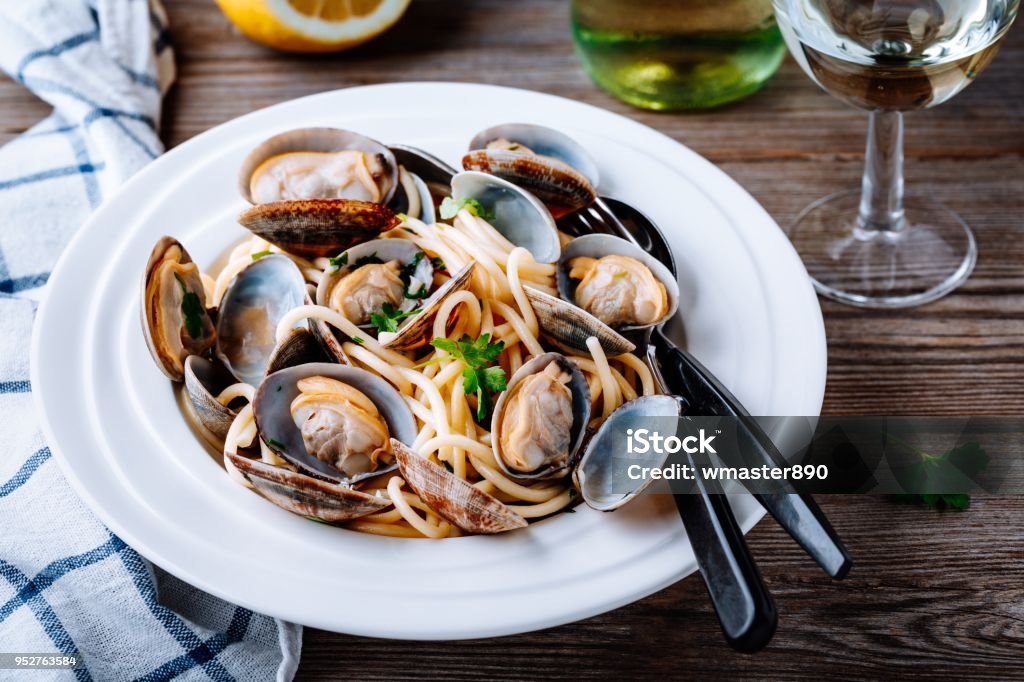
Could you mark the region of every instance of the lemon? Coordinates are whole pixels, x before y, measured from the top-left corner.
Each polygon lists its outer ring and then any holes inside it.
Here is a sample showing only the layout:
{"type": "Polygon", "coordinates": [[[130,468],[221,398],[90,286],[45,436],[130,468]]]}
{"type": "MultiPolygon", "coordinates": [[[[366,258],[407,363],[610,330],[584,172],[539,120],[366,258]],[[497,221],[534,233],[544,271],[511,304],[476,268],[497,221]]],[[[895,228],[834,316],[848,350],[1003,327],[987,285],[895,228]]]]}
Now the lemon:
{"type": "Polygon", "coordinates": [[[343,50],[360,44],[380,34],[397,22],[411,0],[216,0],[229,20],[245,35],[257,42],[279,50],[299,52],[326,52],[343,50]]]}

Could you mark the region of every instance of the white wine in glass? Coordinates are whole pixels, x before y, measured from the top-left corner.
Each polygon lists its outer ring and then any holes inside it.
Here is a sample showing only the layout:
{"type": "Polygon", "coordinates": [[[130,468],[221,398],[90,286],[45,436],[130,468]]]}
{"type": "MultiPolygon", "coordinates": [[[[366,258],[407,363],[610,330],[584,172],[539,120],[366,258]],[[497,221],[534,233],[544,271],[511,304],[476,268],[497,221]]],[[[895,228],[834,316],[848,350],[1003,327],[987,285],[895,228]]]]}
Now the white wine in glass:
{"type": "Polygon", "coordinates": [[[805,209],[787,230],[820,294],[851,304],[874,307],[903,307],[932,301],[952,291],[969,276],[978,255],[973,233],[957,214],[926,197],[903,193],[903,111],[937,106],[962,90],[989,64],[1017,14],[1019,0],[774,0],[777,21],[792,54],[808,75],[826,91],[847,103],[871,111],[862,189],[823,198],[805,209]]]}

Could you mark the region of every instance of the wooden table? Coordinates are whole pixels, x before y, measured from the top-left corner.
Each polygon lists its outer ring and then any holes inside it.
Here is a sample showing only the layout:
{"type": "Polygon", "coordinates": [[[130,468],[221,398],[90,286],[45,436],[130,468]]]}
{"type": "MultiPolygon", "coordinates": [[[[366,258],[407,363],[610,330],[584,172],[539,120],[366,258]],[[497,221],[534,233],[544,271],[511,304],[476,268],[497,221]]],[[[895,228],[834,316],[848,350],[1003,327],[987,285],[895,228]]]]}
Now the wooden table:
{"type": "MultiPolygon", "coordinates": [[[[771,645],[759,655],[738,655],[724,646],[700,580],[694,576],[646,600],[586,621],[527,635],[452,644],[396,642],[345,636],[307,629],[299,680],[520,678],[597,679],[684,677],[902,677],[1008,678],[1024,676],[1024,499],[979,498],[963,513],[894,505],[885,499],[835,496],[820,501],[855,556],[855,569],[845,582],[829,581],[772,521],[761,522],[749,535],[750,545],[778,605],[781,626],[771,645]]],[[[808,202],[833,191],[857,186],[862,163],[866,117],[820,92],[790,60],[761,93],[738,105],[710,113],[681,115],[640,112],[614,100],[592,85],[574,59],[568,25],[568,2],[549,0],[415,0],[403,21],[383,38],[347,54],[321,57],[284,56],[262,49],[237,35],[208,0],[168,0],[180,74],[165,108],[164,137],[169,147],[245,112],[307,94],[354,85],[409,80],[478,81],[546,91],[620,112],[673,136],[720,166],[751,192],[784,225],[808,202]]],[[[908,187],[939,197],[973,225],[981,247],[976,271],[964,287],[937,303],[907,311],[874,312],[823,302],[829,345],[829,369],[824,411],[831,414],[1024,414],[1024,76],[1024,29],[1015,28],[995,62],[973,86],[940,108],[908,116],[906,142],[908,187]]],[[[0,81],[0,143],[21,132],[46,114],[48,109],[14,83],[0,81]]]]}

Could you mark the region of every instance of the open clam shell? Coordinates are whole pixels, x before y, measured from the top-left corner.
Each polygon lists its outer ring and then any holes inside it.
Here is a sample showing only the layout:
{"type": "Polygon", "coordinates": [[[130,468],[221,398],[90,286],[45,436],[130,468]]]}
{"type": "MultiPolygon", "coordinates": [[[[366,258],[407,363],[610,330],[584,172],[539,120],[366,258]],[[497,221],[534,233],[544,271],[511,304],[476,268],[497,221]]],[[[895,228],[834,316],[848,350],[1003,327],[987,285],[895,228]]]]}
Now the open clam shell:
{"type": "Polygon", "coordinates": [[[492,217],[488,222],[512,244],[526,248],[537,262],[552,263],[558,260],[561,248],[557,227],[551,214],[537,198],[517,185],[494,175],[473,171],[465,171],[454,176],[451,183],[451,193],[454,200],[475,199],[492,217]]]}
{"type": "Polygon", "coordinates": [[[268,360],[266,374],[270,374],[286,368],[305,364],[325,362],[329,360],[315,335],[308,327],[294,327],[289,333],[275,348],[268,360]]]}
{"type": "Polygon", "coordinates": [[[553,129],[533,124],[506,123],[479,132],[470,142],[470,151],[463,156],[463,167],[467,170],[475,170],[495,174],[528,190],[536,195],[558,216],[592,205],[597,197],[596,188],[599,176],[596,165],[583,147],[565,134],[553,129]],[[512,144],[495,145],[500,139],[512,144]]]}
{"type": "Polygon", "coordinates": [[[561,349],[588,352],[586,342],[588,338],[595,337],[606,354],[613,356],[631,352],[636,348],[635,344],[595,317],[572,303],[527,286],[523,288],[538,320],[538,324],[550,342],[561,349]]]}
{"type": "Polygon", "coordinates": [[[221,440],[225,438],[232,422],[237,415],[236,411],[220,403],[217,398],[221,391],[235,382],[234,377],[218,362],[212,362],[200,356],[193,355],[188,357],[185,363],[184,376],[185,389],[196,418],[205,429],[221,440]]]}
{"type": "Polygon", "coordinates": [[[277,345],[275,341],[277,324],[287,312],[303,304],[306,297],[305,279],[295,264],[288,257],[276,254],[263,257],[249,265],[237,275],[229,285],[221,301],[217,330],[218,335],[217,354],[228,370],[241,381],[256,387],[263,378],[277,345]]]}
{"type": "Polygon", "coordinates": [[[588,257],[596,259],[611,255],[625,256],[637,260],[649,269],[654,277],[664,286],[668,304],[665,313],[656,320],[647,324],[639,324],[623,325],[615,330],[625,332],[657,326],[674,315],[679,306],[679,286],[675,276],[664,264],[632,243],[618,237],[606,234],[591,234],[576,238],[565,245],[558,263],[556,274],[558,290],[562,299],[575,303],[578,282],[569,277],[570,268],[569,263],[577,257],[588,257]]]}
{"type": "MultiPolygon", "coordinates": [[[[493,451],[497,463],[504,473],[513,478],[528,481],[563,477],[569,473],[575,462],[576,456],[583,441],[591,413],[591,399],[587,381],[577,366],[563,355],[551,352],[537,356],[520,367],[508,382],[506,391],[501,394],[495,405],[491,426],[493,451]],[[517,393],[527,378],[542,372],[552,363],[556,363],[559,369],[569,374],[568,386],[571,398],[572,420],[568,427],[568,434],[564,436],[569,444],[564,459],[544,464],[533,471],[520,471],[509,465],[510,458],[503,437],[506,432],[507,411],[512,400],[518,400],[517,393]]],[[[532,437],[543,433],[543,429],[560,427],[555,423],[558,415],[545,415],[540,418],[549,420],[545,423],[530,423],[532,437]]],[[[508,426],[524,427],[522,423],[508,426]]],[[[544,438],[550,442],[553,438],[544,438]]],[[[539,409],[540,404],[533,406],[539,409]]]]}
{"type": "MultiPolygon", "coordinates": [[[[678,418],[682,414],[684,402],[676,396],[652,395],[637,398],[622,405],[609,416],[590,440],[578,464],[573,471],[573,482],[587,505],[599,511],[611,511],[624,505],[641,493],[655,480],[651,477],[634,480],[627,475],[628,463],[625,458],[629,456],[625,441],[629,429],[642,425],[645,420],[653,419],[678,418]]],[[[637,455],[637,465],[649,467],[662,467],[668,455],[664,454],[637,455]]]]}
{"type": "MultiPolygon", "coordinates": [[[[380,170],[374,178],[380,196],[376,199],[367,195],[356,181],[339,191],[335,190],[333,198],[359,200],[385,204],[390,201],[398,184],[398,163],[388,147],[366,136],[347,130],[324,127],[310,127],[283,132],[266,140],[256,147],[244,160],[239,170],[239,190],[245,200],[253,204],[261,203],[253,192],[253,179],[266,162],[282,155],[308,153],[323,155],[344,152],[360,152],[373,158],[373,165],[380,170]]],[[[305,198],[328,198],[324,196],[307,196],[305,198]]]]}
{"type": "Polygon", "coordinates": [[[174,381],[182,381],[184,377],[184,363],[190,355],[205,355],[217,342],[217,333],[212,320],[205,307],[205,294],[199,270],[183,246],[172,237],[166,236],[158,240],[150,255],[142,279],[142,302],[141,317],[143,330],[147,345],[155,362],[164,374],[174,381]]]}
{"type": "Polygon", "coordinates": [[[335,482],[349,485],[394,469],[398,464],[392,463],[364,473],[348,476],[331,464],[316,458],[308,452],[301,432],[294,422],[290,409],[291,403],[299,394],[297,383],[301,379],[319,376],[337,380],[359,391],[373,402],[387,426],[391,437],[401,442],[411,444],[418,434],[415,418],[400,394],[383,379],[365,370],[349,366],[321,363],[314,363],[288,368],[267,376],[255,394],[253,412],[260,436],[271,449],[309,474],[335,482]]]}
{"type": "Polygon", "coordinates": [[[402,169],[400,173],[400,181],[399,186],[389,206],[395,214],[404,214],[428,224],[433,224],[436,220],[437,215],[434,197],[426,183],[417,175],[402,169]]]}
{"type": "Polygon", "coordinates": [[[423,301],[417,314],[407,318],[394,335],[383,344],[386,348],[401,351],[410,350],[425,346],[431,339],[435,319],[447,298],[454,293],[467,289],[471,284],[475,262],[469,262],[423,301]]]}
{"type": "Polygon", "coordinates": [[[392,504],[387,498],[370,495],[339,484],[326,481],[281,467],[277,467],[233,453],[227,453],[226,458],[242,478],[259,494],[274,504],[290,512],[330,523],[341,523],[381,511],[392,504]]]}
{"type": "MultiPolygon", "coordinates": [[[[318,285],[316,293],[316,305],[329,306],[333,290],[341,281],[364,265],[397,261],[402,268],[416,264],[410,279],[410,287],[431,286],[433,278],[433,266],[430,259],[414,242],[404,239],[375,239],[343,251],[335,256],[338,267],[328,267],[318,285]]],[[[409,309],[414,302],[407,299],[403,309],[409,309]]]]}
{"type": "Polygon", "coordinates": [[[441,466],[430,461],[393,439],[392,446],[402,477],[424,502],[442,517],[467,532],[477,534],[494,534],[527,527],[527,521],[507,505],[447,471],[441,466]]]}
{"type": "MultiPolygon", "coordinates": [[[[451,179],[458,171],[443,161],[429,153],[415,147],[399,144],[393,144],[389,147],[399,164],[403,167],[418,180],[417,186],[420,191],[425,187],[431,200],[432,207],[439,206],[444,197],[449,196],[451,179]]],[[[427,224],[435,222],[437,218],[436,213],[427,215],[425,197],[421,195],[421,211],[420,219],[427,224]]],[[[404,210],[400,208],[394,208],[396,212],[404,210]]]]}
{"type": "Polygon", "coordinates": [[[303,199],[260,204],[247,209],[240,214],[238,222],[254,234],[288,252],[310,258],[328,256],[360,243],[373,239],[382,232],[397,225],[399,221],[391,209],[384,205],[365,201],[342,199],[303,199]]]}

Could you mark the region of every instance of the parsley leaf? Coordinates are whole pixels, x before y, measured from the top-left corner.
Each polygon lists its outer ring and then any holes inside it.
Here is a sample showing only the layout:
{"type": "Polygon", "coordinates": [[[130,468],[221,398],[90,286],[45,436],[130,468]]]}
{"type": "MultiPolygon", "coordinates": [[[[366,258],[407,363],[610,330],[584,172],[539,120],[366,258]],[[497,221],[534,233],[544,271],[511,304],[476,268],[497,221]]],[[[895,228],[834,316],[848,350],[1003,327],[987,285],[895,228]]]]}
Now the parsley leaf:
{"type": "Polygon", "coordinates": [[[409,216],[402,212],[400,212],[396,214],[396,218],[401,222],[399,223],[404,223],[408,221],[409,216]]]}
{"type": "Polygon", "coordinates": [[[338,255],[338,256],[329,258],[329,263],[332,268],[336,270],[348,264],[348,255],[347,251],[338,255]]]}
{"type": "Polygon", "coordinates": [[[362,337],[354,336],[350,338],[352,339],[351,340],[358,345],[363,345],[365,341],[362,337]]]}
{"type": "Polygon", "coordinates": [[[482,422],[490,410],[490,397],[506,389],[506,378],[504,370],[495,364],[504,347],[504,341],[492,342],[490,333],[485,333],[475,340],[465,334],[457,341],[446,339],[433,339],[431,345],[462,361],[466,366],[463,370],[463,391],[467,394],[477,394],[477,419],[482,422]]]}
{"type": "Polygon", "coordinates": [[[968,442],[945,451],[940,454],[932,454],[914,447],[889,433],[890,464],[897,479],[907,493],[896,496],[898,502],[922,504],[936,508],[966,509],[970,503],[970,495],[965,492],[989,464],[989,456],[978,442],[968,442]]]}
{"type": "Polygon", "coordinates": [[[464,208],[472,214],[485,220],[493,220],[495,217],[494,213],[486,209],[478,200],[471,198],[456,200],[451,197],[445,197],[442,202],[440,208],[440,215],[442,219],[452,219],[464,208]]]}
{"type": "Polygon", "coordinates": [[[619,279],[628,276],[628,272],[624,271],[616,272],[613,276],[614,279],[619,279]]]}
{"type": "Polygon", "coordinates": [[[251,254],[252,261],[257,261],[264,257],[273,254],[269,249],[251,254]]]}
{"type": "Polygon", "coordinates": [[[430,259],[432,264],[435,269],[444,271],[447,270],[446,264],[444,262],[440,257],[434,257],[430,259]]]}
{"type": "Polygon", "coordinates": [[[418,251],[411,261],[402,267],[399,273],[399,277],[404,285],[403,296],[408,299],[418,300],[426,297],[429,292],[428,284],[420,283],[420,288],[414,292],[411,288],[412,286],[412,279],[417,268],[426,256],[424,252],[418,251]]]}
{"type": "Polygon", "coordinates": [[[385,262],[377,256],[376,251],[370,254],[357,259],[353,265],[353,270],[368,264],[382,264],[385,262]]]}
{"type": "Polygon", "coordinates": [[[396,309],[390,302],[384,302],[380,313],[371,313],[371,324],[377,328],[378,332],[397,332],[398,328],[398,322],[403,319],[417,313],[417,310],[403,311],[396,309]]]}
{"type": "Polygon", "coordinates": [[[182,292],[181,310],[183,315],[185,327],[186,331],[191,338],[197,339],[201,336],[203,329],[203,317],[205,310],[199,297],[196,293],[189,291],[182,277],[175,273],[174,276],[181,288],[182,292]]]}

